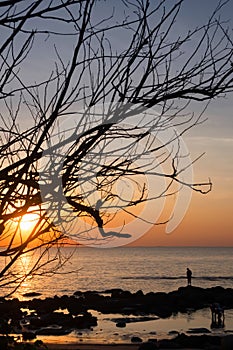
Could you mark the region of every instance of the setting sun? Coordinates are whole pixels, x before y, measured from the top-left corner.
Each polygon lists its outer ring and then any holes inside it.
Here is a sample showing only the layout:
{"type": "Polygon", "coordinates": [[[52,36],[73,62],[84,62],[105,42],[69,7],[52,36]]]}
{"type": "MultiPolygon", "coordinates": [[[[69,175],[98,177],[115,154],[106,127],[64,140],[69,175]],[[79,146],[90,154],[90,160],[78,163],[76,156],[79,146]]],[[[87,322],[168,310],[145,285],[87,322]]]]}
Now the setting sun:
{"type": "Polygon", "coordinates": [[[31,214],[25,214],[22,218],[20,223],[20,227],[23,231],[27,231],[33,229],[38,221],[39,217],[37,214],[29,213],[31,214]]]}

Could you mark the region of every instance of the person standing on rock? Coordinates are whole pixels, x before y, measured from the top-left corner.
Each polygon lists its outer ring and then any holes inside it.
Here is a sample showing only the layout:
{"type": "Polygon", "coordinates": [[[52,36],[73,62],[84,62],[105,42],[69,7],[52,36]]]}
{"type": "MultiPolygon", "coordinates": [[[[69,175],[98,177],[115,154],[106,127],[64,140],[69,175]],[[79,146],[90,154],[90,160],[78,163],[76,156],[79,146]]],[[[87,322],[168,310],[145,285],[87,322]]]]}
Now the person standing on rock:
{"type": "Polygon", "coordinates": [[[188,267],[187,269],[187,273],[186,271],[187,279],[187,285],[189,286],[190,285],[191,286],[192,272],[188,267]]]}

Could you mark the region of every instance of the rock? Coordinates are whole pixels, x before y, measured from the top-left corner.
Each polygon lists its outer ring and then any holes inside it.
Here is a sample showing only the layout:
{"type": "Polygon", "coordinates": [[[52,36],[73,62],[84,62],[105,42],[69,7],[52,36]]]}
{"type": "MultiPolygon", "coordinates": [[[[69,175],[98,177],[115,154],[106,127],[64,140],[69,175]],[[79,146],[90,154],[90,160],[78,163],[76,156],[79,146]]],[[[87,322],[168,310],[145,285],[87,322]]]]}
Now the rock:
{"type": "Polygon", "coordinates": [[[220,346],[221,338],[217,336],[209,335],[205,335],[207,334],[195,336],[194,335],[188,336],[182,333],[172,340],[173,344],[175,343],[178,347],[185,348],[185,347],[190,348],[204,348],[209,349],[213,346],[212,345],[216,346],[220,346]]]}
{"type": "Polygon", "coordinates": [[[143,297],[144,295],[143,291],[142,290],[138,290],[134,295],[136,297],[143,297]]]}
{"type": "Polygon", "coordinates": [[[30,320],[30,324],[35,328],[48,327],[52,325],[64,326],[68,327],[72,326],[73,322],[73,318],[70,314],[66,314],[62,312],[51,312],[44,314],[40,315],[40,317],[34,318],[30,320]]]}
{"type": "MultiPolygon", "coordinates": [[[[41,314],[39,317],[35,317],[30,319],[30,324],[29,328],[35,330],[48,327],[49,327],[51,330],[54,325],[57,327],[59,326],[64,328],[64,331],[69,329],[72,328],[82,329],[86,328],[90,329],[92,326],[96,326],[97,324],[97,318],[93,316],[90,312],[84,312],[78,316],[73,317],[71,314],[66,314],[62,312],[50,312],[45,314],[41,314]]],[[[49,332],[49,330],[45,330],[45,332],[49,332]]]]}
{"type": "Polygon", "coordinates": [[[154,350],[158,349],[157,342],[152,342],[148,341],[148,342],[143,343],[139,346],[138,350],[154,350]]]}
{"type": "Polygon", "coordinates": [[[148,342],[154,343],[157,343],[157,339],[155,338],[150,338],[149,337],[148,342]]]}
{"type": "Polygon", "coordinates": [[[8,345],[9,345],[9,341],[13,343],[14,342],[14,338],[12,337],[0,335],[0,349],[5,349],[9,348],[8,345]]]}
{"type": "Polygon", "coordinates": [[[155,320],[159,319],[158,318],[157,316],[150,317],[148,316],[141,316],[137,317],[131,317],[117,318],[113,318],[112,321],[118,323],[125,322],[123,323],[128,323],[145,322],[155,320]]]}
{"type": "Polygon", "coordinates": [[[35,292],[27,292],[29,293],[24,293],[23,296],[26,297],[32,297],[41,296],[42,294],[43,293],[35,292]]]}
{"type": "Polygon", "coordinates": [[[175,330],[172,330],[167,333],[170,335],[178,335],[179,333],[179,332],[175,330]]]}
{"type": "Polygon", "coordinates": [[[65,296],[61,297],[47,298],[43,301],[34,299],[31,303],[28,303],[28,307],[37,311],[41,314],[54,311],[60,308],[62,309],[67,308],[72,315],[77,315],[81,312],[92,309],[104,313],[116,313],[140,315],[154,314],[164,318],[171,316],[172,313],[185,312],[191,309],[196,310],[208,306],[215,301],[228,308],[233,308],[233,289],[229,288],[225,289],[221,287],[214,287],[205,289],[197,287],[190,286],[188,287],[181,287],[177,290],[169,293],[159,292],[155,293],[151,292],[144,295],[142,291],[134,293],[120,289],[112,289],[104,291],[105,295],[101,292],[92,291],[82,292],[77,291],[72,297],[65,296]]]}
{"type": "Polygon", "coordinates": [[[72,317],[72,321],[69,325],[79,329],[83,329],[86,328],[91,329],[91,327],[97,326],[97,317],[93,316],[92,315],[90,312],[86,312],[82,314],[84,315],[77,316],[73,318],[72,317]]]}
{"type": "MultiPolygon", "coordinates": [[[[42,328],[50,327],[55,324],[65,330],[91,328],[97,325],[97,318],[92,316],[87,310],[93,310],[108,314],[114,313],[131,316],[114,320],[118,327],[124,327],[129,322],[146,321],[154,319],[158,316],[164,318],[180,312],[185,312],[191,309],[195,310],[210,306],[213,303],[217,302],[226,309],[233,308],[233,288],[223,288],[219,286],[205,289],[191,286],[188,287],[182,287],[175,291],[168,293],[161,292],[144,294],[140,291],[133,293],[119,289],[111,289],[104,294],[96,291],[78,292],[71,296],[65,295],[61,297],[57,296],[50,298],[19,301],[18,299],[8,299],[0,298],[0,323],[19,329],[19,321],[23,319],[29,320],[30,324],[28,330],[33,332],[42,328]],[[23,309],[35,310],[33,317],[30,312],[20,310],[23,309]],[[64,313],[60,311],[67,309],[64,313]]],[[[194,328],[189,330],[189,333],[199,335],[179,335],[171,341],[167,340],[171,347],[175,347],[190,346],[194,342],[197,347],[206,343],[207,348],[215,346],[214,341],[220,342],[218,337],[215,341],[213,335],[209,336],[210,330],[203,328],[194,328]]],[[[171,330],[170,335],[178,334],[171,330]]],[[[150,332],[150,334],[156,334],[156,332],[150,332]]],[[[224,342],[232,341],[229,339],[224,342]]]]}
{"type": "Polygon", "coordinates": [[[128,314],[134,314],[136,312],[137,308],[136,304],[135,306],[131,307],[123,307],[122,309],[122,313],[130,315],[128,314]]]}
{"type": "Polygon", "coordinates": [[[126,327],[126,323],[122,321],[117,323],[116,322],[116,327],[122,328],[126,327]]]}
{"type": "Polygon", "coordinates": [[[75,296],[79,296],[77,297],[83,296],[83,292],[79,291],[77,291],[72,294],[75,296]]]}
{"type": "Polygon", "coordinates": [[[142,339],[140,337],[134,336],[131,338],[131,342],[133,343],[137,343],[137,342],[141,343],[142,341],[142,339]]]}
{"type": "Polygon", "coordinates": [[[109,294],[117,293],[121,293],[122,291],[122,289],[118,288],[111,288],[113,289],[108,289],[103,291],[102,293],[109,294]]]}
{"type": "Polygon", "coordinates": [[[191,328],[186,332],[188,333],[195,334],[210,333],[212,332],[208,329],[206,328],[191,328]]]}
{"type": "Polygon", "coordinates": [[[172,340],[165,339],[161,340],[158,342],[159,344],[158,348],[161,349],[180,349],[179,345],[175,342],[172,340]]]}
{"type": "Polygon", "coordinates": [[[30,331],[26,332],[22,332],[22,336],[24,341],[31,340],[35,339],[36,338],[36,334],[33,332],[29,332],[30,331]]]}
{"type": "Polygon", "coordinates": [[[221,341],[221,350],[232,350],[233,348],[233,335],[227,335],[223,337],[221,341]]]}

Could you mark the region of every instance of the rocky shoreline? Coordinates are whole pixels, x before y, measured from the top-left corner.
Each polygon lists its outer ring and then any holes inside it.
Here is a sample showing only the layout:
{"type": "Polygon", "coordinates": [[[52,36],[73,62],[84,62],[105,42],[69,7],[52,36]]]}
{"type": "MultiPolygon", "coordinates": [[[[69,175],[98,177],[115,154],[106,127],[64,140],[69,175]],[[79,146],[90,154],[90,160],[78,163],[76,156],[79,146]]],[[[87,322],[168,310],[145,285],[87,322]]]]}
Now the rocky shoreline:
{"type": "MultiPolygon", "coordinates": [[[[25,295],[31,299],[22,301],[15,299],[9,299],[1,298],[0,303],[0,334],[19,334],[24,340],[33,339],[38,335],[63,335],[68,334],[73,330],[91,329],[97,325],[98,321],[97,317],[92,315],[89,310],[95,310],[104,314],[121,314],[125,317],[119,320],[116,318],[115,322],[117,327],[125,327],[126,323],[130,322],[133,320],[128,315],[140,316],[139,321],[158,318],[166,318],[177,312],[186,312],[191,309],[196,310],[208,307],[214,303],[218,303],[225,309],[233,309],[233,289],[220,287],[204,288],[189,286],[187,287],[181,287],[177,290],[172,292],[166,293],[159,292],[155,293],[152,292],[145,294],[141,291],[133,293],[119,289],[115,289],[100,291],[88,291],[84,292],[78,291],[71,296],[64,295],[60,297],[56,296],[49,298],[36,298],[36,294],[31,294],[25,295]]],[[[170,347],[177,348],[192,347],[192,344],[200,348],[207,348],[206,344],[219,347],[221,343],[221,337],[217,336],[209,335],[207,330],[200,329],[197,335],[176,334],[173,339],[166,339],[158,341],[156,338],[149,340],[149,345],[141,344],[142,340],[137,337],[131,339],[131,342],[139,343],[142,350],[147,349],[170,347]]],[[[133,322],[137,322],[135,316],[133,322]]]]}

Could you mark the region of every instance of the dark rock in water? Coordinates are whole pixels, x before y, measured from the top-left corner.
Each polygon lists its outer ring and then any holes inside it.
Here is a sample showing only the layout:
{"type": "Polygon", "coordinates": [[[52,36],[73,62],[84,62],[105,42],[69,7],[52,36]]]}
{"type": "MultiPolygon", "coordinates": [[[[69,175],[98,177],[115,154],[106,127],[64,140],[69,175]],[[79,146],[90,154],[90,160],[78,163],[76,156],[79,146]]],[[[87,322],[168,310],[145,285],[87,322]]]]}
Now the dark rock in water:
{"type": "Polygon", "coordinates": [[[127,298],[131,298],[132,297],[132,293],[129,291],[119,290],[115,289],[117,290],[112,291],[112,298],[123,299],[127,298]]]}
{"type": "Polygon", "coordinates": [[[113,289],[108,289],[101,292],[104,293],[109,294],[110,293],[111,294],[116,292],[117,293],[122,291],[122,289],[118,288],[111,288],[113,289]]]}
{"type": "Polygon", "coordinates": [[[122,328],[126,327],[126,323],[123,321],[116,323],[116,327],[122,328]]]}
{"type": "Polygon", "coordinates": [[[142,290],[138,290],[134,295],[136,297],[143,297],[144,295],[143,291],[142,290]]]}
{"type": "Polygon", "coordinates": [[[190,328],[187,332],[187,333],[198,334],[207,333],[211,333],[211,331],[209,329],[205,328],[190,328]]]}
{"type": "Polygon", "coordinates": [[[141,343],[142,341],[142,339],[140,337],[134,336],[131,338],[131,342],[133,343],[137,343],[137,342],[141,343]]]}
{"type": "Polygon", "coordinates": [[[172,340],[164,339],[159,341],[159,347],[157,348],[162,349],[181,349],[181,347],[172,340]]]}
{"type": "Polygon", "coordinates": [[[126,323],[130,323],[145,322],[154,320],[158,320],[159,318],[156,316],[151,317],[147,316],[140,316],[138,317],[130,317],[120,318],[116,318],[110,319],[114,322],[119,323],[123,322],[126,323]]]}
{"type": "Polygon", "coordinates": [[[37,335],[66,335],[70,333],[71,333],[72,329],[66,329],[62,327],[46,327],[38,330],[36,332],[37,335]]]}
{"type": "MultiPolygon", "coordinates": [[[[0,322],[10,326],[21,330],[19,326],[21,319],[29,320],[30,324],[28,330],[34,332],[47,327],[51,329],[53,324],[68,332],[71,329],[80,329],[87,328],[91,329],[97,325],[97,318],[91,315],[87,310],[95,310],[104,314],[117,313],[125,316],[115,320],[116,323],[124,322],[119,326],[124,326],[129,322],[146,321],[160,317],[165,318],[179,312],[186,312],[191,309],[196,310],[208,307],[214,303],[218,303],[227,310],[233,308],[233,288],[223,288],[219,286],[206,289],[192,286],[187,287],[181,287],[177,290],[167,293],[161,292],[144,294],[140,291],[133,293],[119,289],[113,289],[103,292],[90,291],[84,292],[76,292],[75,295],[69,296],[65,295],[61,297],[57,296],[43,299],[35,298],[31,300],[20,301],[17,299],[0,299],[0,322]],[[35,310],[32,318],[31,312],[29,316],[27,311],[22,312],[23,309],[35,310]]],[[[196,334],[197,332],[198,336],[179,335],[174,339],[166,340],[172,347],[191,347],[192,340],[198,348],[205,343],[207,347],[211,345],[215,346],[214,341],[219,342],[219,338],[214,339],[214,336],[208,336],[209,330],[201,328],[189,329],[190,333],[196,334]]],[[[133,343],[136,340],[142,342],[141,338],[133,337],[133,343]]],[[[54,332],[59,332],[57,328],[54,332]]],[[[149,334],[157,334],[152,332],[149,334]]]]}
{"type": "Polygon", "coordinates": [[[227,335],[223,337],[221,341],[221,350],[232,350],[233,348],[233,335],[227,335]]]}
{"type": "Polygon", "coordinates": [[[209,349],[213,347],[214,346],[220,346],[221,342],[221,338],[217,336],[207,335],[192,336],[188,336],[182,333],[175,338],[173,339],[167,339],[161,340],[157,343],[159,343],[159,348],[190,348],[209,349]]]}
{"type": "Polygon", "coordinates": [[[103,292],[90,291],[84,292],[75,292],[76,296],[50,299],[46,298],[44,302],[38,301],[33,301],[30,307],[36,310],[43,312],[53,311],[59,308],[67,308],[71,314],[76,315],[85,310],[92,309],[106,314],[111,313],[116,313],[140,315],[153,314],[163,318],[170,317],[173,313],[180,312],[185,312],[191,309],[195,310],[207,307],[216,301],[226,308],[233,308],[233,289],[229,288],[225,289],[221,287],[214,287],[205,289],[197,287],[189,286],[187,287],[181,287],[177,290],[169,293],[161,292],[155,293],[151,292],[144,295],[142,291],[134,293],[120,289],[110,289],[103,292]]]}
{"type": "Polygon", "coordinates": [[[148,341],[150,343],[156,343],[157,345],[157,339],[155,338],[149,338],[148,341]]]}
{"type": "Polygon", "coordinates": [[[79,296],[83,296],[83,292],[79,291],[77,291],[73,293],[73,295],[81,297],[79,296]]]}
{"type": "Polygon", "coordinates": [[[30,322],[32,326],[39,327],[48,327],[52,325],[56,325],[61,326],[63,325],[67,327],[68,325],[68,328],[71,324],[72,326],[73,318],[70,314],[65,314],[62,312],[49,312],[49,313],[41,315],[40,316],[39,318],[33,318],[30,322]]]}
{"type": "Polygon", "coordinates": [[[91,315],[91,313],[87,312],[82,313],[78,316],[74,317],[70,314],[66,314],[62,312],[50,312],[45,314],[41,314],[40,317],[35,317],[30,320],[30,329],[39,329],[49,327],[51,327],[51,325],[61,326],[65,329],[75,328],[79,329],[90,328],[97,325],[97,318],[91,315]]]}
{"type": "Polygon", "coordinates": [[[158,349],[157,343],[148,341],[149,342],[143,343],[139,346],[138,350],[154,350],[158,349]]]}
{"type": "Polygon", "coordinates": [[[29,293],[24,293],[23,296],[26,297],[32,297],[41,296],[42,294],[43,293],[35,292],[27,292],[29,293]]]}
{"type": "Polygon", "coordinates": [[[36,334],[33,332],[29,332],[30,331],[26,332],[22,332],[22,336],[24,341],[31,340],[35,339],[36,338],[36,334]]]}
{"type": "Polygon", "coordinates": [[[170,331],[167,333],[170,335],[177,335],[180,333],[178,331],[174,330],[170,331]]]}
{"type": "Polygon", "coordinates": [[[97,317],[93,316],[92,315],[90,312],[84,312],[82,315],[74,317],[70,325],[71,326],[75,328],[82,329],[86,328],[91,329],[91,327],[97,326],[97,317]]]}

